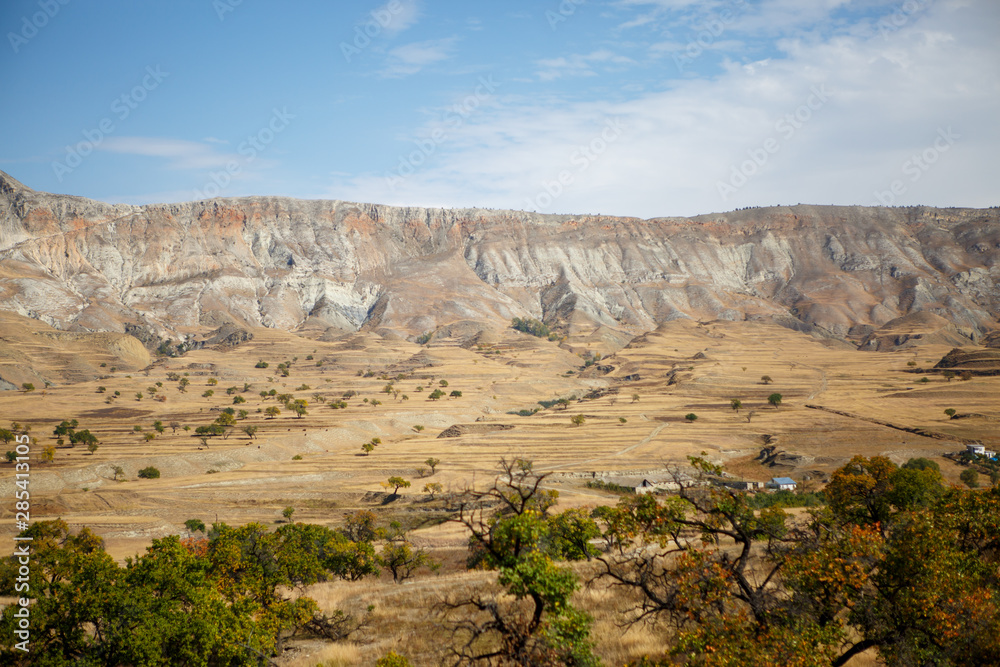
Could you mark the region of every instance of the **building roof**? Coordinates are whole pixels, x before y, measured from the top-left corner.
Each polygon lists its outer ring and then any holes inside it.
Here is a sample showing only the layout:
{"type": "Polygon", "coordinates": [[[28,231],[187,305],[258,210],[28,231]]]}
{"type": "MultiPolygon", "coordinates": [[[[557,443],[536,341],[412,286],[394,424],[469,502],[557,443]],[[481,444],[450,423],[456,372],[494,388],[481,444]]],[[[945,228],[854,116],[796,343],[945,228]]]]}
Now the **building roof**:
{"type": "Polygon", "coordinates": [[[773,484],[783,485],[792,484],[794,485],[797,484],[794,480],[788,477],[776,477],[771,480],[773,484]]]}

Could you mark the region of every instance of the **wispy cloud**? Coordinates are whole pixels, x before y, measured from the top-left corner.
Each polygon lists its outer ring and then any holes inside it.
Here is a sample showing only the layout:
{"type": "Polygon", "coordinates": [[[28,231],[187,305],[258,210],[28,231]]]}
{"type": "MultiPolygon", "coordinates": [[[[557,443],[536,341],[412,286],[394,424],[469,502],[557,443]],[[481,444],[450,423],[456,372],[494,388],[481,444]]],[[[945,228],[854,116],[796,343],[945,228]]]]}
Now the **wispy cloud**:
{"type": "Polygon", "coordinates": [[[395,6],[396,10],[391,12],[391,17],[384,29],[387,36],[392,37],[407,30],[413,26],[419,21],[421,14],[421,5],[419,0],[396,0],[395,6]]]}
{"type": "MultiPolygon", "coordinates": [[[[169,138],[126,136],[108,138],[99,146],[100,150],[116,153],[162,158],[167,159],[169,168],[180,169],[209,169],[224,166],[227,162],[239,159],[238,154],[220,152],[207,143],[169,138]]],[[[206,141],[214,144],[226,142],[208,137],[206,141]]]]}
{"type": "Polygon", "coordinates": [[[577,54],[551,59],[545,59],[538,61],[539,70],[537,74],[540,81],[550,81],[565,76],[593,76],[597,74],[595,67],[601,65],[609,66],[629,64],[634,62],[630,58],[616,54],[608,50],[598,50],[588,54],[577,54]]]}
{"type": "MultiPolygon", "coordinates": [[[[396,188],[389,188],[382,173],[336,178],[328,194],[340,198],[410,205],[528,208],[527,201],[568,171],[573,177],[546,212],[613,212],[643,216],[694,214],[743,206],[804,203],[870,204],[874,192],[901,175],[901,166],[933,142],[940,128],[951,128],[962,137],[909,191],[905,203],[988,205],[995,146],[1000,145],[1000,129],[995,122],[1000,74],[992,33],[983,26],[982,14],[967,11],[963,2],[941,2],[915,15],[891,34],[807,36],[776,41],[772,58],[748,63],[725,61],[720,72],[711,78],[674,80],[669,89],[637,92],[625,101],[507,98],[455,130],[433,161],[396,188]],[[775,136],[780,146],[736,195],[722,200],[718,184],[729,180],[732,168],[753,159],[753,151],[775,136]],[[577,171],[574,160],[583,147],[596,146],[606,119],[620,119],[624,133],[583,171],[577,171]],[[806,107],[813,88],[822,85],[829,98],[818,111],[806,107]],[[790,138],[775,128],[790,116],[800,125],[790,138]]],[[[605,52],[567,57],[543,63],[553,75],[580,74],[614,60],[605,52]]]]}
{"type": "Polygon", "coordinates": [[[387,53],[386,65],[380,74],[387,78],[398,78],[418,73],[427,66],[450,59],[458,40],[457,36],[448,38],[411,43],[394,48],[387,53]]]}

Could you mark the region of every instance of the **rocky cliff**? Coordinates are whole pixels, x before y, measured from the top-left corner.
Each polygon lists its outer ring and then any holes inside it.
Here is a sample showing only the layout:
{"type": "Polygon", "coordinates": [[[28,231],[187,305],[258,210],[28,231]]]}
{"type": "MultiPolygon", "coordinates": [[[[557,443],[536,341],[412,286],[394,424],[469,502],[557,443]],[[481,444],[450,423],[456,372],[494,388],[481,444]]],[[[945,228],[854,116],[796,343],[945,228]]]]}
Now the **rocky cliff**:
{"type": "Polygon", "coordinates": [[[140,323],[162,333],[191,333],[226,323],[283,328],[385,329],[411,335],[462,322],[506,323],[513,316],[530,316],[573,329],[605,326],[637,333],[672,319],[772,319],[788,327],[839,337],[863,336],[895,318],[922,311],[945,317],[962,335],[974,337],[995,326],[1000,310],[1000,210],[803,206],[755,209],[687,218],[638,219],[595,216],[546,215],[500,210],[403,208],[334,201],[309,201],[275,197],[232,198],[164,205],[128,206],[36,192],[0,171],[0,306],[68,331],[123,331],[126,323],[140,323]]]}

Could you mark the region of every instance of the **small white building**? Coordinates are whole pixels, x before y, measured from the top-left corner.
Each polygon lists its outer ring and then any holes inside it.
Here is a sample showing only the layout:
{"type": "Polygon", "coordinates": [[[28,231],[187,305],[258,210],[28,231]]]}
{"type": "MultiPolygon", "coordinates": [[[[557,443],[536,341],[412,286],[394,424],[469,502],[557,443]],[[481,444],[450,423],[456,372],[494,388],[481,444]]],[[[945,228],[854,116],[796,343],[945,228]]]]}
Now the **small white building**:
{"type": "Polygon", "coordinates": [[[990,459],[994,459],[997,455],[995,451],[987,450],[983,444],[967,444],[967,452],[972,455],[981,456],[990,459]]]}
{"type": "Polygon", "coordinates": [[[779,490],[795,491],[797,487],[797,483],[792,479],[788,477],[778,477],[770,479],[772,480],[767,484],[768,488],[779,490]]]}

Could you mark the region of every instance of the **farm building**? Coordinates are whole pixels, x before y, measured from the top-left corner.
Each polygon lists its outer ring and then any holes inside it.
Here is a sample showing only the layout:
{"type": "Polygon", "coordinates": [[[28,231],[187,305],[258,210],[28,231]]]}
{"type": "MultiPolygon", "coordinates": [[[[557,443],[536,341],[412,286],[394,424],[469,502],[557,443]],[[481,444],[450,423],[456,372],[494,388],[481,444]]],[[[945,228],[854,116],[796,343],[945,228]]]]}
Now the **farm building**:
{"type": "Polygon", "coordinates": [[[798,485],[793,479],[786,477],[777,477],[771,479],[771,481],[767,484],[768,488],[779,490],[785,490],[794,491],[798,485]]]}
{"type": "Polygon", "coordinates": [[[720,485],[736,490],[757,491],[765,489],[765,483],[757,481],[735,480],[726,480],[719,483],[722,484],[720,485]]]}

